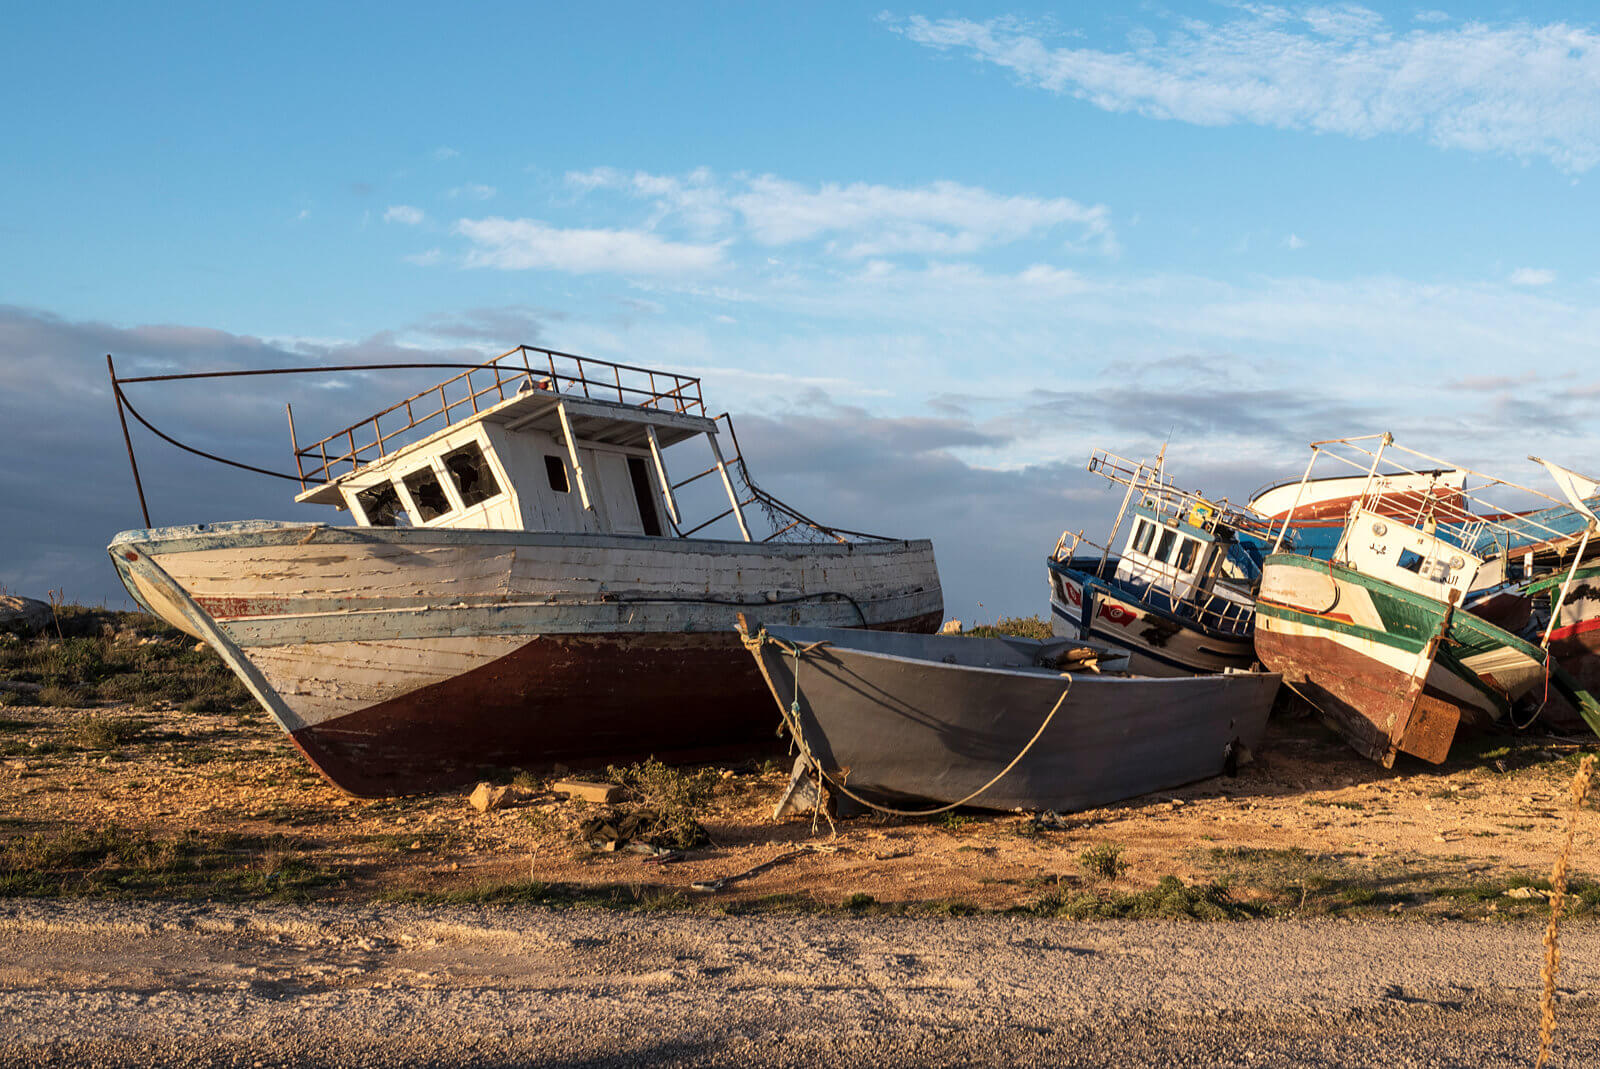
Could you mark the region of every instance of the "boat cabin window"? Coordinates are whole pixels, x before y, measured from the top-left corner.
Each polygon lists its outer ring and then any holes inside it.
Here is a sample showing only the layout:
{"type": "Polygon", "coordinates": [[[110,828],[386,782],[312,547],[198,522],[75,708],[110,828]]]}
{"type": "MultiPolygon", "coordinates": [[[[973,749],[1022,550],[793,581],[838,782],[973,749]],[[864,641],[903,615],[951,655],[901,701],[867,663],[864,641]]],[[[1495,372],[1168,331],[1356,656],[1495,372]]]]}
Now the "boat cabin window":
{"type": "Polygon", "coordinates": [[[421,522],[428,522],[451,511],[451,506],[432,468],[428,467],[411,473],[404,477],[405,487],[419,510],[421,522]]]}
{"type": "Polygon", "coordinates": [[[663,533],[655,506],[654,494],[644,460],[638,457],[628,457],[627,464],[631,482],[640,516],[644,534],[648,536],[659,536],[663,533]]]}
{"type": "Polygon", "coordinates": [[[564,460],[559,456],[547,454],[544,459],[549,486],[554,492],[565,493],[570,492],[570,485],[564,460]]]}
{"type": "Polygon", "coordinates": [[[391,483],[383,482],[361,491],[356,495],[362,511],[367,516],[368,525],[390,527],[403,525],[406,519],[400,497],[391,483]]]}
{"type": "Polygon", "coordinates": [[[1196,558],[1200,543],[1195,539],[1185,537],[1180,539],[1176,558],[1173,563],[1177,570],[1185,572],[1192,571],[1196,558]]]}
{"type": "Polygon", "coordinates": [[[1171,529],[1164,528],[1156,552],[1152,555],[1158,560],[1167,562],[1175,541],[1178,537],[1177,532],[1171,529]]]}
{"type": "Polygon", "coordinates": [[[1134,551],[1145,555],[1149,552],[1154,532],[1154,526],[1146,520],[1140,519],[1134,535],[1133,546],[1134,551]]]}
{"type": "Polygon", "coordinates": [[[464,506],[471,506],[498,496],[501,491],[491,469],[479,446],[475,443],[471,443],[444,456],[444,466],[454,483],[464,506]]]}
{"type": "Polygon", "coordinates": [[[1422,556],[1407,548],[1401,548],[1397,561],[1397,567],[1414,572],[1419,573],[1423,560],[1422,556]]]}

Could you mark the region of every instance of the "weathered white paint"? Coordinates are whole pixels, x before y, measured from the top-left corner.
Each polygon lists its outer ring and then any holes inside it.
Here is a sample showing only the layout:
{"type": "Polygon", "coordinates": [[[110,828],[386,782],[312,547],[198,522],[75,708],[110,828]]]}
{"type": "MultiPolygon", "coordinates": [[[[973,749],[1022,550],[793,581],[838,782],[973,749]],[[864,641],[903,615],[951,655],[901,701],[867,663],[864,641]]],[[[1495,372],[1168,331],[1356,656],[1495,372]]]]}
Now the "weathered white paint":
{"type": "MultiPolygon", "coordinates": [[[[932,547],[926,542],[755,544],[662,538],[433,530],[424,528],[321,528],[281,525],[253,524],[131,532],[114,544],[135,548],[161,564],[176,589],[207,612],[217,628],[268,681],[297,719],[311,725],[447,680],[495,659],[539,635],[715,632],[730,637],[740,610],[758,621],[815,626],[880,625],[940,614],[942,602],[932,547]]],[[[172,594],[135,579],[129,586],[148,608],[181,627],[172,594]]]]}

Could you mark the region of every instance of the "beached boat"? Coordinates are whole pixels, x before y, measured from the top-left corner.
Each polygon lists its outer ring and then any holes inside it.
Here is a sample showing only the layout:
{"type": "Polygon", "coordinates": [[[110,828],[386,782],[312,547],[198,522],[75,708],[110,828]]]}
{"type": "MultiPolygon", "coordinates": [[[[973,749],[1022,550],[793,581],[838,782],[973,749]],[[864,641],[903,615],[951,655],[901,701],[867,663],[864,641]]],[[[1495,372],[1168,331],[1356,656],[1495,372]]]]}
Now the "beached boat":
{"type": "Polygon", "coordinates": [[[1211,500],[1174,486],[1164,472],[1164,454],[1152,463],[1130,461],[1098,449],[1090,457],[1087,469],[1127,488],[1106,546],[1097,545],[1079,533],[1064,532],[1047,563],[1053,633],[1057,635],[1105,641],[1131,652],[1133,672],[1154,676],[1187,675],[1250,667],[1256,659],[1253,644],[1253,588],[1259,580],[1260,557],[1253,540],[1240,537],[1242,528],[1264,529],[1256,518],[1222,500],[1211,500]],[[1113,554],[1110,547],[1125,528],[1127,533],[1119,554],[1113,554]]]}
{"type": "Polygon", "coordinates": [[[1407,483],[1384,475],[1383,464],[1400,468],[1399,475],[1417,475],[1396,458],[1438,460],[1394,444],[1390,435],[1313,442],[1314,455],[1366,470],[1367,490],[1354,500],[1331,560],[1278,548],[1266,559],[1256,609],[1255,647],[1264,665],[1282,673],[1285,682],[1318,708],[1360,753],[1389,766],[1401,751],[1435,763],[1445,760],[1458,727],[1483,725],[1501,719],[1520,701],[1548,686],[1572,703],[1600,730],[1600,704],[1537,643],[1459,609],[1471,591],[1497,588],[1522,566],[1523,549],[1565,537],[1557,527],[1485,504],[1480,493],[1496,487],[1554,498],[1460,467],[1483,483],[1451,495],[1418,494],[1407,488],[1405,503],[1386,498],[1388,487],[1407,483]]]}
{"type": "Polygon", "coordinates": [[[754,486],[727,417],[708,417],[696,378],[523,347],[502,355],[309,445],[293,444],[302,500],[348,510],[354,526],[253,521],[135,530],[119,534],[108,549],[127,589],[148,610],[214,647],[317,768],[338,787],[360,795],[407,792],[471,780],[483,768],[645,754],[689,753],[771,739],[775,722],[761,680],[733,633],[739,611],[763,622],[932,631],[943,617],[940,586],[931,544],[865,535],[819,524],[754,486]],[[697,524],[687,518],[691,499],[716,490],[725,508],[697,524]],[[671,481],[694,442],[706,453],[697,474],[671,481]]]}
{"type": "Polygon", "coordinates": [[[830,787],[878,805],[964,804],[982,808],[1069,811],[1090,808],[1221,774],[1246,750],[1258,747],[1280,678],[1257,671],[1161,678],[1060,670],[1060,654],[1078,641],[1039,642],[770,626],[746,638],[789,729],[830,787]]]}

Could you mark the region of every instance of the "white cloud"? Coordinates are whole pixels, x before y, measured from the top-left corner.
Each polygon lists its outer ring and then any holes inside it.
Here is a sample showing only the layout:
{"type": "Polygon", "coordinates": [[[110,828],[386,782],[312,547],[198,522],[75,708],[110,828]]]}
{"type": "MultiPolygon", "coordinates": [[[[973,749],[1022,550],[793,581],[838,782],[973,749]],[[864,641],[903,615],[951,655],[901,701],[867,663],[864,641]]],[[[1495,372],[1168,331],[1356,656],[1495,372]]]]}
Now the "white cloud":
{"type": "Polygon", "coordinates": [[[676,221],[700,233],[735,232],[759,244],[775,247],[826,239],[830,252],[853,260],[896,255],[961,256],[1066,229],[1072,233],[1067,243],[1115,255],[1117,245],[1108,209],[1101,205],[1086,206],[1070,198],[999,194],[947,180],[912,188],[863,183],[807,185],[771,175],[738,175],[725,182],[703,168],[680,177],[598,168],[566,175],[570,185],[583,191],[610,190],[653,202],[650,227],[676,221]]]}
{"type": "Polygon", "coordinates": [[[435,247],[420,253],[407,255],[403,258],[405,262],[420,266],[431,266],[438,263],[442,258],[442,253],[439,248],[435,247]]]}
{"type": "Polygon", "coordinates": [[[1556,274],[1553,270],[1523,267],[1516,269],[1509,277],[1510,284],[1524,286],[1543,286],[1553,283],[1556,279],[1556,274]]]}
{"type": "Polygon", "coordinates": [[[309,208],[303,208],[297,213],[296,218],[297,221],[303,221],[309,218],[311,213],[309,208]]]}
{"type": "Polygon", "coordinates": [[[390,205],[384,213],[383,218],[384,222],[393,222],[408,225],[417,225],[424,221],[425,215],[420,209],[407,205],[390,205]]]}
{"type": "Polygon", "coordinates": [[[1334,7],[1246,7],[1243,14],[1220,25],[1185,19],[1163,42],[1147,31],[1130,36],[1130,48],[1121,52],[1048,45],[1041,31],[1016,19],[975,20],[912,18],[887,23],[910,40],[939,50],[960,49],[1013,72],[1023,84],[1078,98],[1105,110],[1205,125],[1253,124],[1369,138],[1381,134],[1421,134],[1436,146],[1528,158],[1545,157],[1566,171],[1582,172],[1600,163],[1600,33],[1562,23],[1465,24],[1394,31],[1379,14],[1353,4],[1334,7]]]}
{"type": "Polygon", "coordinates": [[[431,154],[435,160],[442,161],[454,158],[460,155],[459,151],[453,148],[446,146],[441,146],[434,149],[431,154]]]}
{"type": "Polygon", "coordinates": [[[478,220],[461,219],[453,229],[475,245],[467,255],[466,266],[512,270],[553,269],[576,273],[612,272],[622,274],[663,275],[704,272],[721,264],[724,246],[672,242],[645,231],[608,229],[563,229],[535,220],[492,217],[478,220]]]}
{"type": "Polygon", "coordinates": [[[1288,248],[1292,250],[1298,250],[1305,247],[1307,243],[1296,234],[1290,233],[1284,240],[1283,244],[1288,248]]]}
{"type": "Polygon", "coordinates": [[[479,200],[487,200],[493,198],[497,192],[495,187],[482,184],[467,184],[449,189],[446,194],[450,199],[463,198],[479,200]]]}

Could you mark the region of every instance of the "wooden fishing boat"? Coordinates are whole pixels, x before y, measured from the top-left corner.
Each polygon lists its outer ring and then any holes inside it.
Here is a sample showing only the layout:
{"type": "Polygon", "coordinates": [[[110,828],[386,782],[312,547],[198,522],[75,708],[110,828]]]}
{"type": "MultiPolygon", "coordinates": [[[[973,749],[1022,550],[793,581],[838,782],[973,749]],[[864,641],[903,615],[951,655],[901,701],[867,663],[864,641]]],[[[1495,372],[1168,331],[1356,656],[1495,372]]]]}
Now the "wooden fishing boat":
{"type": "Polygon", "coordinates": [[[1410,494],[1407,505],[1382,500],[1390,481],[1378,476],[1387,450],[1390,464],[1397,452],[1437,460],[1396,445],[1385,435],[1313,443],[1314,457],[1325,454],[1350,463],[1370,461],[1368,490],[1355,501],[1330,560],[1299,552],[1276,552],[1267,557],[1256,605],[1255,648],[1262,662],[1328,717],[1358,752],[1389,767],[1401,751],[1435,763],[1445,761],[1458,728],[1479,726],[1504,718],[1516,704],[1550,687],[1591,717],[1600,705],[1542,646],[1459,608],[1470,591],[1482,588],[1485,574],[1501,578],[1524,538],[1550,539],[1552,530],[1521,517],[1515,529],[1489,516],[1511,517],[1505,510],[1469,511],[1483,488],[1515,485],[1484,475],[1485,484],[1450,496],[1410,494]]]}
{"type": "Polygon", "coordinates": [[[1253,587],[1259,579],[1259,559],[1239,532],[1257,519],[1222,500],[1211,500],[1174,486],[1164,472],[1164,454],[1152,463],[1130,461],[1098,449],[1090,457],[1087,469],[1127,488],[1106,547],[1098,546],[1079,533],[1064,532],[1047,563],[1053,631],[1056,635],[1104,641],[1131,652],[1133,672],[1154,676],[1189,675],[1249,667],[1256,661],[1253,645],[1253,587]],[[1117,554],[1109,548],[1126,524],[1126,540],[1117,554]]]}
{"type": "Polygon", "coordinates": [[[771,739],[774,723],[761,680],[733,633],[739,611],[763,622],[932,631],[943,615],[932,545],[844,531],[814,522],[753,484],[727,417],[707,417],[696,378],[522,347],[504,354],[310,445],[294,444],[302,500],[348,510],[354,526],[253,521],[133,530],[117,535],[108,549],[127,589],[143,607],[215,648],[319,771],[339,787],[361,796],[409,792],[469,781],[485,768],[649,754],[687,754],[771,739]],[[695,493],[713,488],[726,495],[721,512],[694,526],[685,517],[695,493]],[[708,450],[709,467],[674,483],[668,475],[693,442],[708,450]],[[724,430],[735,447],[726,458],[718,439],[724,430]]]}
{"type": "Polygon", "coordinates": [[[1251,672],[1160,678],[1060,670],[1060,650],[1079,643],[898,634],[770,625],[745,639],[791,732],[829,785],[876,804],[962,804],[996,810],[1082,810],[1221,774],[1244,750],[1257,748],[1280,680],[1275,673],[1251,672]]]}

